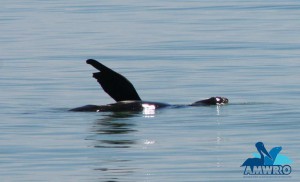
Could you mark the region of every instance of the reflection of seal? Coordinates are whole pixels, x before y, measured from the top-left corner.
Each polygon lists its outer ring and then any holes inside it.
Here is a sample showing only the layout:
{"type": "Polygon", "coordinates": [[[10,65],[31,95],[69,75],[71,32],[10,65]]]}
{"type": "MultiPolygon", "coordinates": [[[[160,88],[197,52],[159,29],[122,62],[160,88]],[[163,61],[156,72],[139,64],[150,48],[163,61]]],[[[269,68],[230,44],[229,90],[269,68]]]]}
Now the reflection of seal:
{"type": "MultiPolygon", "coordinates": [[[[100,72],[93,73],[93,76],[98,82],[107,94],[111,96],[116,102],[116,103],[105,105],[98,106],[96,105],[88,105],[72,109],[69,111],[89,111],[93,112],[110,111],[141,111],[145,109],[156,109],[166,107],[172,107],[172,105],[156,102],[152,102],[142,101],[140,97],[131,82],[124,77],[120,74],[114,71],[93,59],[88,59],[86,62],[94,67],[100,71],[100,72]]],[[[211,98],[195,102],[187,106],[196,106],[211,105],[224,104],[228,103],[228,99],[223,97],[211,97],[211,98]]],[[[179,107],[176,105],[173,107],[179,107]]]]}

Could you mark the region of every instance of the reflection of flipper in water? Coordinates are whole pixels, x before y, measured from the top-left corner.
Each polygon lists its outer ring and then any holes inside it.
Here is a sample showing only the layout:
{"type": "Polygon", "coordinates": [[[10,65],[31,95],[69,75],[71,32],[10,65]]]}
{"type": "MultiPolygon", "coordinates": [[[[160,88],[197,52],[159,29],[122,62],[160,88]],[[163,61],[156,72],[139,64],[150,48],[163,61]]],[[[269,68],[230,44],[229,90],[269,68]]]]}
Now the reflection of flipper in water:
{"type": "MultiPolygon", "coordinates": [[[[110,104],[106,105],[96,106],[98,105],[88,105],[81,107],[71,109],[71,111],[88,111],[95,112],[111,111],[115,112],[126,111],[141,111],[145,109],[155,109],[167,107],[172,106],[169,104],[154,102],[142,101],[140,97],[131,82],[123,76],[107,67],[97,61],[89,58],[86,62],[94,67],[100,71],[93,74],[93,76],[99,83],[106,93],[110,95],[117,103],[110,104]]],[[[186,106],[198,106],[213,105],[226,104],[228,103],[228,99],[224,97],[211,97],[211,98],[203,100],[198,101],[186,106]]]]}
{"type": "Polygon", "coordinates": [[[130,118],[138,116],[139,115],[131,112],[113,112],[113,113],[106,115],[106,114],[101,116],[101,118],[96,120],[93,125],[90,132],[94,134],[90,136],[86,139],[93,141],[93,146],[96,148],[129,148],[136,144],[136,141],[130,134],[138,131],[136,129],[136,124],[127,119],[130,118]],[[115,137],[107,137],[109,134],[109,136],[113,135],[115,137]]]}

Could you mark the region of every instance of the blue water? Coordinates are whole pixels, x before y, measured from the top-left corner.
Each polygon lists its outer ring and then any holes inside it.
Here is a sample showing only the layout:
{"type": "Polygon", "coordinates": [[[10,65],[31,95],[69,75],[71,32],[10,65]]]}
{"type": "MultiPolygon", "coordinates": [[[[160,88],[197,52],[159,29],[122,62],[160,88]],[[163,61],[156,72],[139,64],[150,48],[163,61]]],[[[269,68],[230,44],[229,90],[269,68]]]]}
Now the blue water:
{"type": "Polygon", "coordinates": [[[12,1],[1,2],[0,21],[0,160],[0,170],[1,182],[22,181],[138,181],[168,181],[172,182],[193,181],[299,181],[300,122],[299,118],[300,64],[300,2],[296,0],[278,1],[244,1],[240,0],[220,1],[137,1],[133,0],[111,1],[32,1],[12,1]],[[89,104],[106,104],[114,102],[99,86],[91,76],[96,70],[84,63],[87,58],[94,58],[126,76],[134,85],[143,99],[174,104],[188,104],[198,100],[212,96],[227,96],[231,103],[226,106],[197,107],[157,110],[154,114],[140,113],[82,113],[68,112],[68,109],[89,104]],[[284,178],[274,177],[260,179],[244,178],[241,164],[256,151],[255,144],[259,141],[263,141],[267,150],[277,146],[282,146],[281,154],[292,160],[292,173],[284,178]]]}

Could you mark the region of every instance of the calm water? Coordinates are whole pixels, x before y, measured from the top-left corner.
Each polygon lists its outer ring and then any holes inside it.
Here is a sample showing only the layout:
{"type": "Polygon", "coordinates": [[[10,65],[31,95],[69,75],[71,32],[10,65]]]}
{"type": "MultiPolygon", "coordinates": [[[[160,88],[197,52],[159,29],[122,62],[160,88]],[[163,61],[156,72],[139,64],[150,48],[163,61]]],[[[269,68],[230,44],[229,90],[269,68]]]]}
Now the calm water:
{"type": "Polygon", "coordinates": [[[299,181],[300,122],[299,118],[300,62],[300,4],[299,0],[275,1],[184,1],[99,1],[6,1],[1,3],[0,20],[0,118],[0,182],[23,181],[128,181],[154,181],[250,181],[254,180],[267,181],[299,181]],[[142,99],[177,104],[186,104],[212,96],[227,96],[230,100],[230,104],[222,107],[205,107],[157,110],[155,114],[135,113],[74,113],[66,110],[88,104],[105,104],[114,102],[99,86],[91,76],[95,70],[84,62],[88,58],[95,58],[126,76],[134,84],[142,99]],[[281,153],[292,159],[292,174],[285,178],[248,179],[243,177],[243,168],[239,166],[256,151],[254,144],[259,141],[264,141],[267,151],[276,146],[283,146],[281,153]]]}

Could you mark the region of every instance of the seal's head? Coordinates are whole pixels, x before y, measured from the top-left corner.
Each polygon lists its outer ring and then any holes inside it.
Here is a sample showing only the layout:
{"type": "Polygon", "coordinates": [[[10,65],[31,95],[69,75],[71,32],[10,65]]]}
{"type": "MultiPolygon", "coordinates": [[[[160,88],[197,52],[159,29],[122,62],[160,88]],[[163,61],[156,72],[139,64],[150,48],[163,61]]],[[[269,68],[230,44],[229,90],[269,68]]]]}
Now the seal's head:
{"type": "Polygon", "coordinates": [[[229,101],[227,98],[223,97],[212,97],[211,99],[215,100],[215,103],[218,104],[228,104],[228,100],[229,101]]]}
{"type": "Polygon", "coordinates": [[[198,101],[191,104],[190,106],[198,106],[205,105],[203,106],[208,105],[223,105],[228,103],[230,101],[227,98],[223,97],[222,97],[216,96],[218,97],[213,97],[203,100],[198,101]]]}

